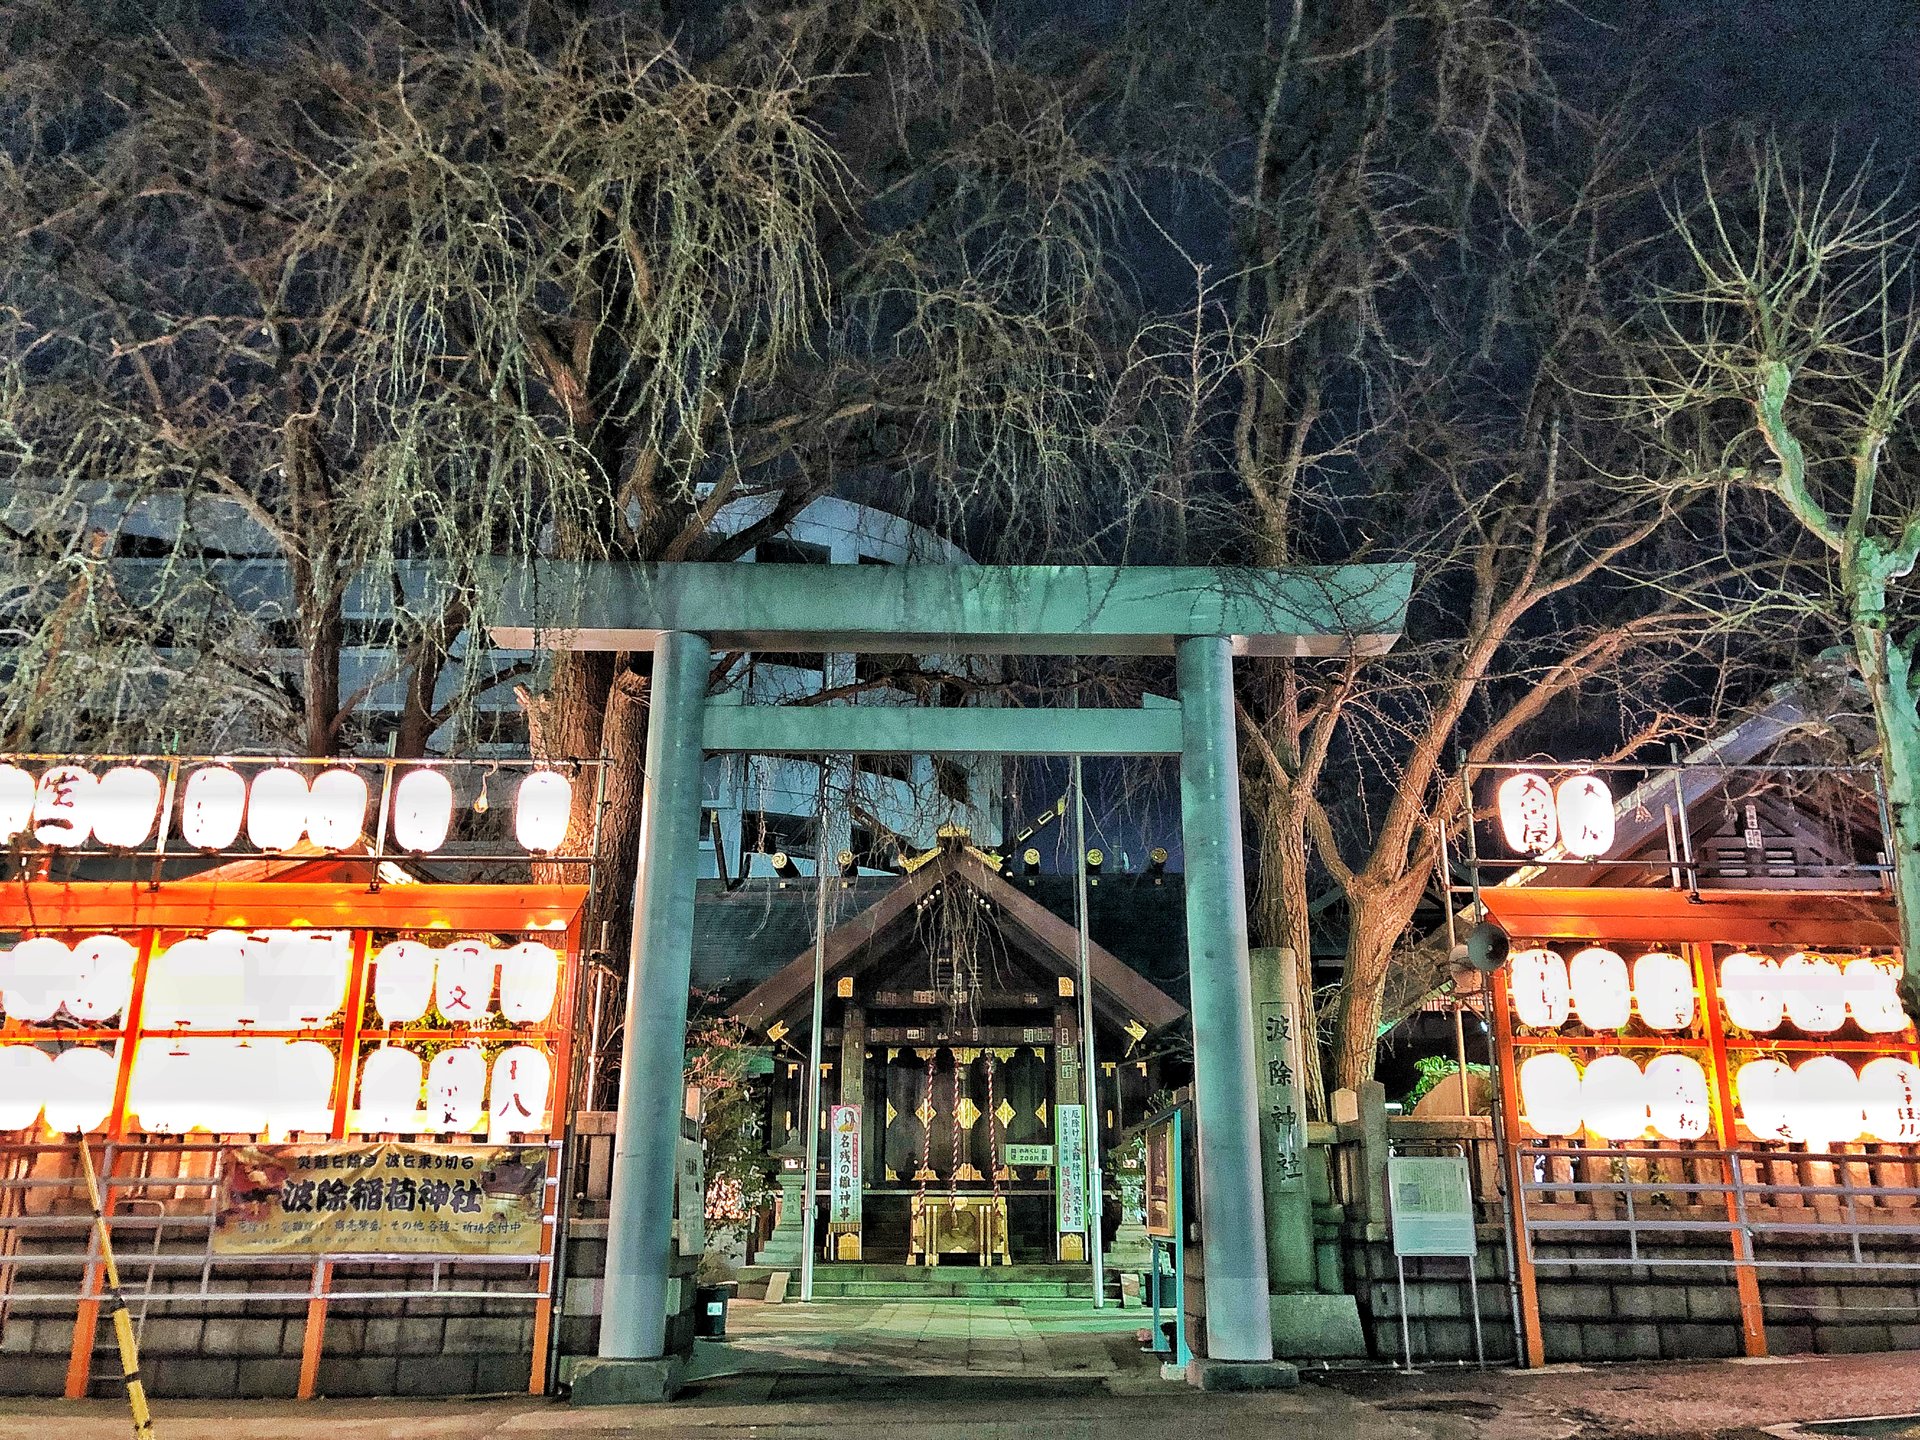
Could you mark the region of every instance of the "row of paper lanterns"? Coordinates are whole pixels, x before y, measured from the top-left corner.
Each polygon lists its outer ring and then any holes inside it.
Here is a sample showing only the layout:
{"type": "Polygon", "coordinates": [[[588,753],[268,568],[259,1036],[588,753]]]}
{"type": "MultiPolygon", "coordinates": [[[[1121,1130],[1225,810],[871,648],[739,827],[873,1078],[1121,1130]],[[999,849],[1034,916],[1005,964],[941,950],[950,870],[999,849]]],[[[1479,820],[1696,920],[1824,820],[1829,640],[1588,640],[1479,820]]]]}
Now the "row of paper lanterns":
{"type": "MultiPolygon", "coordinates": [[[[1563,1052],[1543,1052],[1528,1057],[1517,1072],[1527,1125],[1540,1135],[1572,1135],[1584,1130],[1607,1140],[1636,1140],[1649,1131],[1673,1141],[1699,1139],[1709,1133],[1711,1112],[1706,1072],[1697,1060],[1682,1054],[1660,1054],[1642,1067],[1627,1055],[1602,1055],[1581,1068],[1563,1052]]],[[[1741,1118],[1756,1139],[1822,1146],[1865,1138],[1888,1143],[1920,1142],[1920,1068],[1897,1056],[1870,1059],[1858,1072],[1837,1056],[1814,1056],[1793,1067],[1771,1057],[1748,1061],[1735,1072],[1734,1085],[1741,1118]]]]}
{"type": "MultiPolygon", "coordinates": [[[[367,779],[351,768],[329,768],[312,777],[289,765],[260,769],[250,782],[229,766],[213,764],[191,770],[182,782],[178,805],[180,835],[190,847],[218,852],[234,846],[243,829],[252,848],[270,852],[291,850],[305,838],[327,851],[347,850],[363,837],[370,795],[367,779]]],[[[36,777],[15,765],[0,763],[0,844],[28,830],[39,844],[72,848],[95,842],[108,848],[131,849],[144,845],[152,834],[162,802],[162,776],[139,765],[122,765],[97,776],[80,765],[55,765],[36,777]]],[[[405,852],[428,853],[444,846],[452,826],[454,789],[442,769],[418,768],[401,775],[394,785],[390,805],[393,840],[405,852]]],[[[532,854],[558,851],[566,836],[572,802],[571,780],[556,771],[538,770],[523,776],[515,798],[514,821],[517,842],[532,854]]]]}
{"type": "MultiPolygon", "coordinates": [[[[1639,956],[1629,965],[1620,954],[1604,947],[1586,947],[1567,959],[1547,948],[1524,949],[1511,957],[1509,983],[1516,1018],[1525,1026],[1555,1030],[1573,1018],[1592,1031],[1622,1030],[1636,1011],[1645,1025],[1660,1032],[1690,1027],[1695,1018],[1695,992],[1691,965],[1680,955],[1656,950],[1639,956]]],[[[1740,951],[1722,961],[1718,988],[1728,1022],[1752,1034],[1770,1033],[1788,1021],[1807,1034],[1828,1034],[1839,1030],[1850,1016],[1867,1034],[1901,1033],[1909,1023],[1897,995],[1897,972],[1891,965],[1865,956],[1843,962],[1798,952],[1781,960],[1740,951]]]]}
{"type": "Polygon", "coordinates": [[[1536,772],[1518,772],[1507,777],[1497,788],[1496,805],[1504,841],[1514,853],[1545,857],[1558,847],[1569,855],[1590,860],[1605,854],[1614,844],[1616,833],[1613,795],[1603,779],[1594,774],[1577,774],[1554,785],[1536,772]]]}
{"type": "MultiPolygon", "coordinates": [[[[312,1029],[331,1018],[343,1005],[351,956],[349,931],[259,931],[225,930],[179,940],[152,958],[141,1014],[145,1029],[312,1029]]],[[[499,1013],[511,1024],[537,1024],[549,1018],[557,993],[559,955],[535,940],[499,950],[471,940],[436,949],[411,940],[386,944],[374,958],[374,1004],[383,1024],[396,1025],[418,1021],[432,1004],[449,1023],[476,1023],[491,1013],[498,978],[499,1013]]],[[[45,1023],[62,1011],[78,1022],[105,1022],[121,1014],[131,993],[137,951],[116,935],[94,935],[69,944],[50,936],[31,937],[0,955],[0,1013],[29,1024],[45,1023]]]]}
{"type": "MultiPolygon", "coordinates": [[[[135,1054],[126,1105],[140,1130],[181,1134],[195,1130],[231,1134],[325,1132],[332,1127],[336,1054],[321,1042],[204,1038],[191,1041],[141,1040],[135,1054]]],[[[385,1047],[369,1052],[362,1067],[360,1103],[351,1128],[363,1132],[472,1132],[483,1125],[495,1133],[544,1130],[552,1077],[549,1057],[539,1049],[517,1044],[499,1051],[489,1067],[485,1053],[475,1046],[449,1047],[424,1064],[420,1055],[403,1047],[385,1047]]],[[[112,1111],[118,1060],[108,1047],[72,1047],[54,1055],[29,1044],[0,1045],[0,1132],[24,1130],[43,1118],[48,1128],[62,1133],[97,1130],[112,1111]]]]}

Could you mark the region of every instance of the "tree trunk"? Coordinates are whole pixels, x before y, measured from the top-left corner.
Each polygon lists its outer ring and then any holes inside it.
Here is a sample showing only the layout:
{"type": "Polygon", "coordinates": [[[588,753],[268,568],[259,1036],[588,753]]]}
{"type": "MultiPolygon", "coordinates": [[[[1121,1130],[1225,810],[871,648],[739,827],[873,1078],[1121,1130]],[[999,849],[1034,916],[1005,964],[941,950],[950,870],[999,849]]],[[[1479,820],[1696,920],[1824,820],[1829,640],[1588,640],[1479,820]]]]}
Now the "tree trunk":
{"type": "Polygon", "coordinates": [[[1916,691],[1913,641],[1902,644],[1887,632],[1883,585],[1877,594],[1856,598],[1854,632],[1857,660],[1871,699],[1880,754],[1880,766],[1892,835],[1889,839],[1905,969],[1900,988],[1904,1007],[1911,1016],[1920,1017],[1920,692],[1916,691]]]}
{"type": "Polygon", "coordinates": [[[303,725],[306,753],[312,757],[335,754],[339,744],[339,731],[336,723],[340,709],[341,651],[346,634],[340,603],[335,599],[307,616],[303,625],[303,725]]]}
{"type": "Polygon", "coordinates": [[[1374,1077],[1385,983],[1399,927],[1381,909],[1379,901],[1349,890],[1349,932],[1346,953],[1346,971],[1339,998],[1334,1035],[1332,1085],[1336,1088],[1353,1088],[1374,1077]]]}
{"type": "Polygon", "coordinates": [[[1308,867],[1306,838],[1301,817],[1269,781],[1256,784],[1248,811],[1253,823],[1256,879],[1250,919],[1255,946],[1290,948],[1298,958],[1296,1005],[1305,1025],[1303,1086],[1311,1119],[1326,1118],[1326,1091],[1312,975],[1312,950],[1307,881],[1308,867]]]}

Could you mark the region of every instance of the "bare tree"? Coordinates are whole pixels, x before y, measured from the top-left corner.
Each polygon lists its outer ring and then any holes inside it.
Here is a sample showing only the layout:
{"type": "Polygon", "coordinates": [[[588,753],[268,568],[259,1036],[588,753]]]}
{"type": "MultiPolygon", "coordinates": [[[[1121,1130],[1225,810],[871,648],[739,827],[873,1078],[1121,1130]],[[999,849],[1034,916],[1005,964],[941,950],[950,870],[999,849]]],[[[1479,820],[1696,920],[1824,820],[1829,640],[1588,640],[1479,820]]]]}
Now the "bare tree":
{"type": "Polygon", "coordinates": [[[1814,644],[1844,641],[1870,700],[1880,769],[1893,831],[1891,865],[1899,899],[1906,970],[1901,990],[1909,1013],[1920,1014],[1920,674],[1916,674],[1916,564],[1920,564],[1920,425],[1920,307],[1913,258],[1920,217],[1891,187],[1877,188],[1870,172],[1803,171],[1770,143],[1748,146],[1738,162],[1719,171],[1703,163],[1697,197],[1669,211],[1683,253],[1678,275],[1655,286],[1636,335],[1643,364],[1628,392],[1628,415],[1668,448],[1693,489],[1762,498],[1767,510],[1758,518],[1731,515],[1735,534],[1761,534],[1793,567],[1781,581],[1757,591],[1754,603],[1813,621],[1814,644]],[[1779,518],[1789,520],[1805,548],[1779,536],[1779,518]]]}

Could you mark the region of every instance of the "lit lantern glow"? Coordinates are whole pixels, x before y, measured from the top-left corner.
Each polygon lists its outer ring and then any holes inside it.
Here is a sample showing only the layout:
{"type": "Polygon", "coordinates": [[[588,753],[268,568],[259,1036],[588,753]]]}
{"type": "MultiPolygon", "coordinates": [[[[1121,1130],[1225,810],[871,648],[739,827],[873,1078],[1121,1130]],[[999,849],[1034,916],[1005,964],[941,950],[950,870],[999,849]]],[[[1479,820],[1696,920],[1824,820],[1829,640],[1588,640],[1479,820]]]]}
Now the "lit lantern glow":
{"type": "Polygon", "coordinates": [[[288,1042],[273,1060],[269,1082],[271,1089],[267,1118],[269,1129],[282,1132],[321,1132],[330,1130],[333,1122],[331,1096],[335,1066],[335,1054],[324,1044],[317,1041],[288,1042]]]}
{"type": "Polygon", "coordinates": [[[427,1126],[430,1131],[470,1131],[476,1128],[482,1116],[487,1076],[485,1053],[473,1045],[446,1048],[437,1053],[427,1068],[427,1126]]]}
{"type": "Polygon", "coordinates": [[[153,1038],[141,1040],[136,1050],[129,1085],[128,1106],[140,1128],[151,1133],[182,1134],[194,1127],[198,1105],[196,1062],[201,1056],[169,1040],[153,1038]]]}
{"type": "Polygon", "coordinates": [[[1901,1006],[1897,991],[1898,969],[1867,957],[1858,957],[1847,962],[1842,973],[1847,1009],[1857,1024],[1868,1034],[1896,1034],[1906,1030],[1909,1021],[1901,1006]]]}
{"type": "Polygon", "coordinates": [[[236,1029],[249,1007],[244,939],[235,932],[217,932],[205,938],[190,937],[180,940],[154,959],[150,967],[143,1013],[146,1024],[154,1028],[236,1029]]]}
{"type": "Polygon", "coordinates": [[[356,1128],[366,1132],[415,1132],[421,1127],[423,1068],[420,1056],[413,1051],[398,1047],[382,1047],[368,1055],[362,1067],[359,1111],[356,1128]]]}
{"type": "Polygon", "coordinates": [[[36,787],[34,778],[30,773],[11,764],[0,764],[0,844],[10,843],[17,835],[28,828],[32,821],[36,787]]]}
{"type": "Polygon", "coordinates": [[[1802,1062],[1795,1070],[1800,1116],[1794,1128],[1811,1149],[1822,1150],[1858,1139],[1864,1126],[1863,1101],[1856,1073],[1849,1064],[1835,1056],[1817,1056],[1802,1062]]]}
{"type": "Polygon", "coordinates": [[[1558,953],[1544,948],[1524,950],[1512,957],[1510,964],[1510,987],[1516,1016],[1522,1024],[1533,1028],[1554,1029],[1564,1024],[1569,1016],[1571,995],[1567,964],[1558,953]]]}
{"type": "Polygon", "coordinates": [[[73,983],[74,959],[67,945],[55,938],[42,936],[22,941],[0,959],[0,1007],[12,1019],[30,1024],[45,1023],[58,1011],[73,983]]]}
{"type": "Polygon", "coordinates": [[[274,767],[257,772],[250,785],[246,816],[248,839],[251,845],[264,851],[286,851],[298,845],[307,828],[311,797],[307,778],[300,772],[288,767],[274,767]]]}
{"type": "Polygon", "coordinates": [[[1553,791],[1543,776],[1530,772],[1520,772],[1510,776],[1502,782],[1497,791],[1497,805],[1504,840],[1513,852],[1526,854],[1541,854],[1553,848],[1558,831],[1553,791]]]}
{"type": "Polygon", "coordinates": [[[348,849],[362,838],[369,796],[368,785],[364,778],[351,770],[336,768],[320,773],[312,782],[307,826],[310,838],[319,847],[335,851],[348,849]]]}
{"type": "Polygon", "coordinates": [[[1646,1067],[1644,1079],[1649,1112],[1653,1129],[1662,1138],[1677,1140],[1699,1139],[1707,1133],[1711,1116],[1707,1079],[1703,1068],[1692,1057],[1676,1054],[1662,1054],[1653,1058],[1646,1067]]]}
{"type": "Polygon", "coordinates": [[[1756,1034],[1766,1034],[1778,1029],[1783,1020],[1785,1000],[1779,966],[1769,958],[1746,952],[1739,952],[1727,957],[1721,967],[1719,989],[1728,1022],[1735,1027],[1756,1034]]]}
{"type": "Polygon", "coordinates": [[[226,766],[205,766],[190,773],[182,786],[180,801],[180,828],[183,839],[190,845],[201,849],[220,850],[232,847],[239,833],[247,801],[247,785],[239,773],[226,766]]]}
{"type": "Polygon", "coordinates": [[[106,772],[98,781],[93,804],[93,833],[101,844],[113,848],[130,849],[143,845],[152,832],[161,801],[162,783],[158,774],[138,766],[120,766],[106,772]]]}
{"type": "Polygon", "coordinates": [[[1879,1057],[1867,1062],[1860,1071],[1858,1081],[1866,1134],[1882,1142],[1907,1144],[1920,1142],[1920,1068],[1905,1060],[1895,1057],[1879,1057]]]}
{"type": "Polygon", "coordinates": [[[1605,1140],[1628,1140],[1640,1138],[1649,1125],[1649,1105],[1645,1077],[1633,1060],[1623,1055],[1602,1055],[1589,1062],[1582,1076],[1581,1105],[1587,1129],[1605,1140]]]}
{"type": "Polygon", "coordinates": [[[1546,1051],[1529,1056],[1519,1067],[1518,1078],[1526,1124],[1538,1135],[1569,1136],[1579,1131],[1582,1123],[1580,1071],[1571,1058],[1558,1052],[1546,1051]]]}
{"type": "Polygon", "coordinates": [[[118,1077],[118,1061],[110,1049],[95,1047],[78,1047],[65,1050],[54,1057],[45,1092],[45,1122],[49,1129],[62,1133],[91,1132],[103,1125],[111,1111],[118,1077]]]}
{"type": "Polygon", "coordinates": [[[48,1092],[52,1062],[51,1057],[35,1046],[22,1044],[0,1044],[0,1132],[24,1130],[34,1125],[41,1113],[43,1100],[48,1092]]]}
{"type": "Polygon", "coordinates": [[[513,946],[500,956],[500,1007],[504,1017],[513,1023],[528,1024],[543,1022],[552,1011],[557,987],[559,958],[551,948],[538,942],[529,941],[513,946]]]}
{"type": "Polygon", "coordinates": [[[1838,1030],[1846,1020],[1846,997],[1843,973],[1835,961],[1796,952],[1781,962],[1780,971],[1786,1018],[1796,1027],[1809,1034],[1827,1034],[1838,1030]]]}
{"type": "Polygon", "coordinates": [[[1735,1088],[1742,1119],[1755,1139],[1786,1142],[1799,1138],[1797,1126],[1803,1118],[1799,1101],[1799,1088],[1794,1072],[1781,1062],[1764,1058],[1750,1061],[1740,1066],[1735,1076],[1735,1088]]]}
{"type": "Polygon", "coordinates": [[[131,943],[116,935],[95,935],[77,942],[73,948],[74,972],[65,1004],[69,1012],[76,1020],[97,1022],[109,1020],[120,1014],[130,996],[137,952],[131,943]]]}
{"type": "Polygon", "coordinates": [[[248,1000],[243,1013],[252,1022],[271,1029],[312,1029],[331,1017],[343,1004],[348,966],[348,937],[346,932],[302,930],[261,932],[248,936],[244,947],[244,978],[248,1000]]]}
{"type": "Polygon", "coordinates": [[[489,1093],[489,1131],[492,1138],[502,1138],[511,1133],[545,1129],[545,1115],[551,1080],[551,1065],[545,1053],[528,1046],[512,1046],[500,1052],[493,1062],[489,1093]]]}
{"type": "Polygon", "coordinates": [[[1603,779],[1591,774],[1575,776],[1562,782],[1555,793],[1561,844],[1569,854],[1583,858],[1596,858],[1609,851],[1615,840],[1614,798],[1603,779]]]}
{"type": "Polygon", "coordinates": [[[396,941],[383,946],[374,959],[374,1004],[382,1022],[388,1026],[410,1023],[423,1017],[433,997],[436,952],[426,945],[411,941],[396,941]]]}
{"type": "Polygon", "coordinates": [[[565,838],[572,806],[572,786],[567,777],[551,770],[542,770],[529,774],[522,780],[517,793],[515,808],[516,836],[521,846],[532,853],[550,853],[559,849],[565,838]]]}
{"type": "Polygon", "coordinates": [[[452,786],[444,774],[435,769],[416,769],[404,775],[394,787],[392,806],[394,839],[401,848],[412,853],[428,853],[445,844],[451,825],[453,804],[452,786]]]}
{"type": "Polygon", "coordinates": [[[452,1024],[471,1023],[485,1017],[491,1007],[496,953],[477,941],[462,941],[449,946],[439,952],[436,968],[435,1003],[441,1015],[452,1024]]]}
{"type": "Polygon", "coordinates": [[[1590,947],[1577,952],[1568,963],[1568,974],[1574,1009],[1583,1025],[1592,1030],[1617,1030],[1626,1027],[1631,1017],[1632,994],[1625,962],[1616,952],[1600,947],[1590,947]]]}
{"type": "Polygon", "coordinates": [[[43,844],[58,847],[77,847],[85,844],[91,835],[94,805],[98,784],[91,772],[77,766],[62,765],[51,767],[42,773],[37,784],[33,811],[35,839],[43,844]]]}
{"type": "Polygon", "coordinates": [[[1683,957],[1667,952],[1649,952],[1634,960],[1632,972],[1634,999],[1642,1019],[1650,1028],[1661,1031],[1678,1031],[1692,1024],[1695,1011],[1695,999],[1691,967],[1683,957]]]}

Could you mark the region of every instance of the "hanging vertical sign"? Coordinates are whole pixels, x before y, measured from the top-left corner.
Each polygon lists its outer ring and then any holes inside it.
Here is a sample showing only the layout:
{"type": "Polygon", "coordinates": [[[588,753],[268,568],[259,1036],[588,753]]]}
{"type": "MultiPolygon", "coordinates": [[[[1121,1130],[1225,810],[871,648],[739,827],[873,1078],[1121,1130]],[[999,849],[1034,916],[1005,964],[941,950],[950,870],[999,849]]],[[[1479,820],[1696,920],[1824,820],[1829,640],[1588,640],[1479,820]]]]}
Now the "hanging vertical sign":
{"type": "Polygon", "coordinates": [[[860,1106],[851,1104],[835,1104],[830,1108],[829,1121],[830,1223],[836,1225],[858,1226],[861,1219],[861,1137],[860,1106]]]}
{"type": "Polygon", "coordinates": [[[1266,1144],[1271,1186],[1282,1191],[1304,1189],[1307,1142],[1301,1076],[1303,1038],[1292,1001],[1263,1002],[1259,1007],[1258,1062],[1261,1090],[1262,1133],[1266,1144]]]}
{"type": "Polygon", "coordinates": [[[1085,1108],[1079,1104],[1063,1104],[1056,1107],[1056,1145],[1058,1160],[1056,1172],[1057,1223],[1060,1234],[1081,1234],[1087,1229],[1085,1108]]]}

